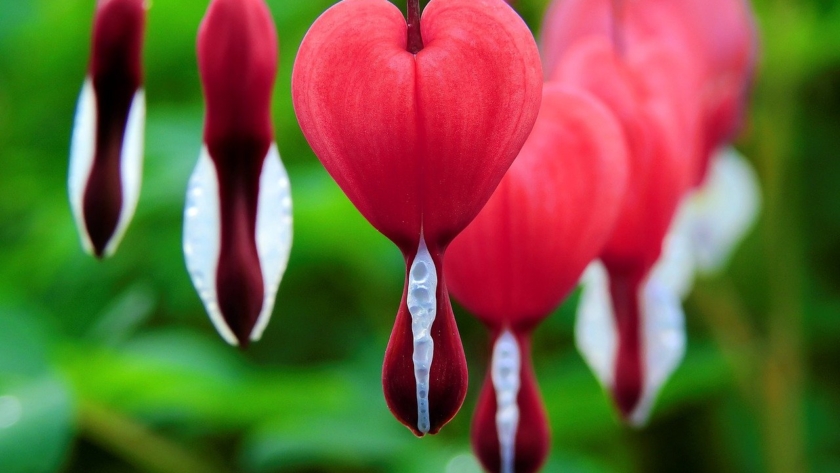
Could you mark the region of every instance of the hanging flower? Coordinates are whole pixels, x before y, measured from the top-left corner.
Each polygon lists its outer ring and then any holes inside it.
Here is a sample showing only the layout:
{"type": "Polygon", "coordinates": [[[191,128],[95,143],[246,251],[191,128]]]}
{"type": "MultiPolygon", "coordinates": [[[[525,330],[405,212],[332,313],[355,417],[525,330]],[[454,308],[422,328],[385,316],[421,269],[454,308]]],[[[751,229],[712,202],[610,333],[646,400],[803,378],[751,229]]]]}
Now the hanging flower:
{"type": "Polygon", "coordinates": [[[270,318],[279,284],[286,267],[291,245],[292,223],[289,181],[275,144],[270,114],[271,96],[276,74],[278,50],[275,27],[268,8],[262,0],[212,0],[201,26],[198,37],[198,62],[206,103],[204,146],[189,183],[184,222],[184,253],[192,280],[215,326],[224,339],[234,345],[247,346],[249,342],[259,339],[270,318]]]}
{"type": "Polygon", "coordinates": [[[88,72],[79,99],[72,138],[68,185],[71,207],[84,249],[99,258],[110,256],[117,248],[135,211],[141,187],[145,112],[145,101],[142,80],[142,50],[147,6],[145,0],[98,0],[93,27],[92,51],[88,72]]]}
{"type": "Polygon", "coordinates": [[[548,428],[531,361],[530,337],[537,325],[555,309],[575,286],[586,265],[598,255],[611,232],[623,198],[627,179],[627,152],[624,132],[611,112],[589,94],[555,83],[544,85],[542,106],[536,125],[519,155],[486,205],[472,223],[454,241],[450,249],[446,273],[453,294],[490,329],[493,341],[493,354],[473,421],[472,442],[478,457],[488,470],[495,473],[530,473],[538,470],[549,451],[548,428]]]}
{"type": "Polygon", "coordinates": [[[528,28],[503,0],[431,0],[420,18],[419,1],[409,1],[408,22],[394,5],[384,0],[344,0],[326,11],[313,25],[301,44],[292,78],[293,103],[304,135],[332,177],[371,224],[400,247],[406,262],[406,286],[384,360],[383,383],[386,400],[394,415],[417,435],[437,432],[459,409],[466,393],[467,369],[443,275],[444,252],[449,243],[478,213],[519,151],[535,121],[540,102],[541,70],[537,49],[528,28]]]}
{"type": "Polygon", "coordinates": [[[651,44],[617,53],[611,39],[595,36],[581,40],[569,49],[552,78],[587,89],[604,101],[620,120],[628,139],[630,171],[628,188],[615,229],[601,254],[606,270],[601,277],[586,278],[588,285],[579,309],[576,333],[579,348],[602,382],[611,392],[622,415],[635,425],[644,423],[657,393],[677,363],[670,364],[666,373],[659,374],[657,360],[681,358],[684,348],[680,297],[671,291],[670,282],[655,277],[654,267],[662,254],[663,243],[680,201],[690,186],[692,168],[698,144],[696,120],[699,108],[681,90],[679,80],[689,80],[693,75],[684,73],[691,66],[682,61],[674,50],[651,44]]]}

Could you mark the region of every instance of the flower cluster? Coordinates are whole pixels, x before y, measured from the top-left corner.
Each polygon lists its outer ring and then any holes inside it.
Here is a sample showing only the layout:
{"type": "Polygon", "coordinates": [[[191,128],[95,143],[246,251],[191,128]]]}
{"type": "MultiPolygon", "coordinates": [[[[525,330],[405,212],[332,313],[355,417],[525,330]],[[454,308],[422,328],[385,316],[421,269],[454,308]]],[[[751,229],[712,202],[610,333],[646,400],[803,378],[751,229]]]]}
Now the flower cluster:
{"type": "MultiPolygon", "coordinates": [[[[647,421],[658,392],[680,362],[687,342],[681,305],[696,272],[718,271],[754,220],[760,201],[754,172],[730,144],[743,119],[757,48],[751,10],[744,0],[555,0],[545,15],[540,49],[526,25],[505,0],[431,0],[421,14],[419,0],[409,0],[407,17],[387,0],[342,0],[318,17],[299,47],[292,76],[292,101],[301,128],[314,153],[362,215],[401,250],[405,261],[405,286],[385,355],[382,380],[387,406],[415,435],[435,434],[459,411],[467,392],[467,364],[449,297],[450,293],[489,329],[492,355],[473,419],[472,445],[485,468],[494,473],[530,473],[539,470],[549,452],[549,430],[529,350],[533,332],[582,281],[575,336],[579,349],[627,422],[640,427],[647,421]]],[[[203,148],[187,188],[183,244],[188,271],[214,325],[228,343],[244,346],[259,339],[270,318],[291,247],[292,222],[290,184],[275,142],[270,111],[278,57],[277,33],[264,0],[211,0],[198,34],[198,64],[206,105],[203,148]]],[[[98,0],[90,68],[80,97],[72,145],[69,184],[71,205],[85,248],[100,258],[114,253],[139,199],[145,105],[141,70],[146,0],[98,0]]]]}
{"type": "MultiPolygon", "coordinates": [[[[276,75],[278,50],[274,24],[264,0],[212,0],[198,36],[198,61],[207,106],[203,151],[189,183],[186,201],[183,247],[189,273],[215,326],[228,343],[244,346],[260,337],[269,320],[280,280],[287,264],[291,243],[291,197],[288,178],[276,148],[270,114],[271,95],[276,75]]],[[[99,257],[112,255],[122,237],[139,199],[142,168],[145,103],[142,81],[142,48],[147,0],[99,0],[96,8],[90,69],[79,100],[70,159],[69,190],[71,205],[85,249],[99,257]]]]}

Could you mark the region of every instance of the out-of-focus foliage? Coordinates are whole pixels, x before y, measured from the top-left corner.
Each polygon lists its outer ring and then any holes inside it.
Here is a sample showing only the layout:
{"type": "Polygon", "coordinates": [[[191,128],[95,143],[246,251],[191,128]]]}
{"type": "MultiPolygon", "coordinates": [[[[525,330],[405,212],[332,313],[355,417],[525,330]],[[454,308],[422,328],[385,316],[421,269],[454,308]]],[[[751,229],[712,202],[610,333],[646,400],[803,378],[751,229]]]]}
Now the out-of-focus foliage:
{"type": "MultiPolygon", "coordinates": [[[[94,0],[0,0],[0,471],[5,472],[382,472],[478,473],[467,443],[470,415],[489,350],[483,329],[462,311],[457,314],[471,369],[471,391],[462,413],[439,436],[417,440],[388,414],[380,387],[381,361],[402,286],[402,259],[396,250],[361,218],[318,163],[299,131],[290,102],[289,79],[295,52],[308,26],[332,0],[269,1],[281,36],[282,59],[273,107],[278,141],[292,181],[295,210],[294,248],[272,321],[263,340],[244,353],[226,346],[213,330],[188,279],[181,254],[181,219],[186,182],[200,147],[202,108],[195,61],[195,35],[207,1],[153,0],[146,49],[148,110],[147,158],[139,210],[116,257],[100,263],[83,254],[72,223],[65,189],[69,140],[76,99],[86,68],[94,0]]],[[[536,332],[535,364],[552,423],[553,448],[546,472],[821,472],[840,471],[840,196],[840,3],[835,0],[755,0],[764,47],[748,123],[738,145],[760,172],[766,204],[760,223],[739,250],[724,275],[700,282],[688,303],[689,348],[686,359],[666,388],[648,429],[636,432],[619,425],[608,401],[572,345],[574,297],[536,332]]],[[[521,0],[518,7],[532,28],[539,24],[544,0],[521,0]]]]}

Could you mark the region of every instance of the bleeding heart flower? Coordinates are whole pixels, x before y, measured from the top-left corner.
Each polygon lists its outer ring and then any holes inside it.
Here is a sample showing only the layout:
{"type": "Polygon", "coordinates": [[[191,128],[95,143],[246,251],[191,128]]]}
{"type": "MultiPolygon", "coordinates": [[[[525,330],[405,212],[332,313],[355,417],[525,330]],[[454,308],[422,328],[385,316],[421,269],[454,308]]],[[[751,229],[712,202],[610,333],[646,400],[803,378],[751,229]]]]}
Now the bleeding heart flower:
{"type": "Polygon", "coordinates": [[[88,73],[78,103],[72,140],[68,185],[71,206],[83,246],[90,253],[100,258],[112,255],[120,242],[135,211],[141,187],[145,109],[145,101],[142,83],[142,50],[147,6],[145,0],[98,0],[93,28],[92,51],[88,73]]]}
{"type": "Polygon", "coordinates": [[[574,287],[589,262],[598,255],[611,233],[627,184],[627,151],[624,133],[613,114],[589,94],[555,83],[544,85],[542,106],[536,125],[520,153],[489,201],[476,218],[454,241],[449,250],[446,275],[454,296],[491,329],[494,342],[493,356],[473,421],[472,441],[479,458],[490,472],[535,472],[545,460],[549,447],[548,430],[544,410],[534,378],[529,346],[531,333],[539,322],[552,313],[574,287]]]}
{"type": "MultiPolygon", "coordinates": [[[[570,49],[552,76],[561,82],[574,84],[592,92],[617,114],[627,135],[630,152],[630,175],[627,193],[613,234],[600,255],[610,275],[602,280],[608,290],[596,291],[604,300],[583,297],[577,322],[584,327],[593,325],[590,319],[611,321],[613,325],[596,324],[596,336],[578,336],[579,348],[601,380],[612,392],[620,412],[633,423],[641,423],[647,416],[650,404],[661,386],[649,383],[655,380],[647,355],[656,352],[655,337],[668,335],[669,324],[656,322],[665,311],[683,320],[678,296],[669,294],[652,299],[646,297],[648,291],[658,295],[664,290],[648,288],[652,284],[651,272],[662,252],[663,242],[674,217],[677,206],[690,185],[697,140],[690,121],[698,115],[690,112],[691,103],[678,91],[684,68],[672,50],[652,44],[626,51],[624,56],[617,56],[609,39],[594,36],[580,41],[570,49]],[[605,353],[614,353],[608,357],[611,376],[603,376],[604,370],[598,366],[605,353]],[[663,333],[648,336],[647,327],[655,329],[663,328],[663,333]]],[[[673,352],[682,357],[680,346],[673,352]]]]}
{"type": "Polygon", "coordinates": [[[292,78],[293,102],[302,131],[324,166],[363,215],[402,250],[407,265],[406,286],[385,356],[383,383],[386,400],[394,415],[417,435],[437,432],[459,409],[466,393],[467,373],[464,356],[443,277],[444,252],[449,243],[478,213],[519,151],[535,121],[540,103],[541,69],[537,49],[529,29],[503,0],[431,0],[419,20],[419,1],[410,1],[408,23],[396,7],[385,0],[344,0],[326,11],[313,25],[301,44],[292,78]]]}
{"type": "Polygon", "coordinates": [[[292,233],[291,199],[289,181],[274,141],[270,112],[271,96],[276,74],[278,54],[276,32],[269,10],[262,0],[212,0],[201,26],[198,37],[198,62],[207,107],[204,134],[204,148],[189,183],[184,224],[184,251],[188,268],[194,284],[215,326],[225,340],[232,344],[245,346],[251,341],[259,339],[270,318],[277,290],[288,260],[292,233]]]}
{"type": "Polygon", "coordinates": [[[725,245],[750,227],[733,224],[729,215],[747,216],[757,200],[757,192],[741,166],[713,166],[715,182],[691,192],[683,201],[677,217],[672,219],[674,206],[688,190],[678,178],[666,183],[675,158],[693,162],[687,175],[689,188],[703,182],[712,152],[738,129],[755,58],[755,31],[748,4],[742,0],[683,0],[567,0],[555,2],[547,13],[543,31],[543,53],[550,70],[591,82],[615,110],[640,110],[598,80],[616,81],[610,72],[598,74],[586,73],[606,64],[587,65],[586,45],[598,37],[603,44],[617,44],[623,64],[629,68],[629,73],[656,102],[645,106],[653,120],[625,112],[623,121],[633,150],[630,196],[614,237],[603,256],[609,273],[596,267],[589,271],[576,331],[578,346],[605,386],[611,389],[622,412],[637,426],[645,422],[657,392],[683,356],[685,339],[681,300],[691,288],[696,265],[713,265],[699,260],[721,260],[732,248],[725,245]],[[644,122],[657,124],[658,130],[645,134],[671,144],[660,149],[653,165],[638,159],[644,138],[633,136],[644,122]],[[733,193],[732,207],[713,209],[699,202],[727,201],[730,197],[718,192],[733,193]],[[679,148],[694,148],[693,158],[679,152],[679,148]],[[654,179],[644,178],[646,168],[655,170],[654,179]],[[719,177],[723,167],[728,177],[719,177]]]}

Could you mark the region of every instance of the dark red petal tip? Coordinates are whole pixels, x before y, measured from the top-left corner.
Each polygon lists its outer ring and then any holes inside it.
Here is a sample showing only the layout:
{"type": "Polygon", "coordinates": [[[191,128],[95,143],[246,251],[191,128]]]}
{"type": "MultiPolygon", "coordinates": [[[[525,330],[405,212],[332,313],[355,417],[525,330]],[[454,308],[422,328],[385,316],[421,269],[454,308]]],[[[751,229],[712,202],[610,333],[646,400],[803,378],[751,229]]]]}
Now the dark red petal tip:
{"type": "Polygon", "coordinates": [[[623,274],[612,270],[610,274],[610,290],[612,298],[615,321],[618,334],[618,343],[615,366],[615,378],[612,392],[617,408],[626,420],[630,417],[641,399],[644,385],[641,321],[639,295],[642,277],[623,274]]]}
{"type": "Polygon", "coordinates": [[[468,376],[466,360],[445,284],[441,283],[437,291],[437,313],[432,327],[431,334],[434,344],[434,355],[430,372],[430,381],[428,395],[428,409],[429,423],[427,432],[422,432],[418,425],[418,392],[413,359],[414,349],[411,315],[408,308],[406,294],[404,293],[387,349],[384,362],[382,380],[386,402],[395,417],[419,437],[427,434],[435,434],[458,413],[466,396],[468,381],[468,376]]]}
{"type": "Polygon", "coordinates": [[[515,437],[511,470],[504,469],[497,425],[498,404],[492,376],[492,366],[488,371],[479,398],[472,424],[471,444],[483,467],[490,473],[503,473],[508,470],[517,473],[535,473],[541,468],[548,456],[550,449],[550,434],[546,413],[535,377],[531,361],[528,337],[518,337],[520,345],[521,366],[519,391],[516,400],[519,415],[515,437]]]}

